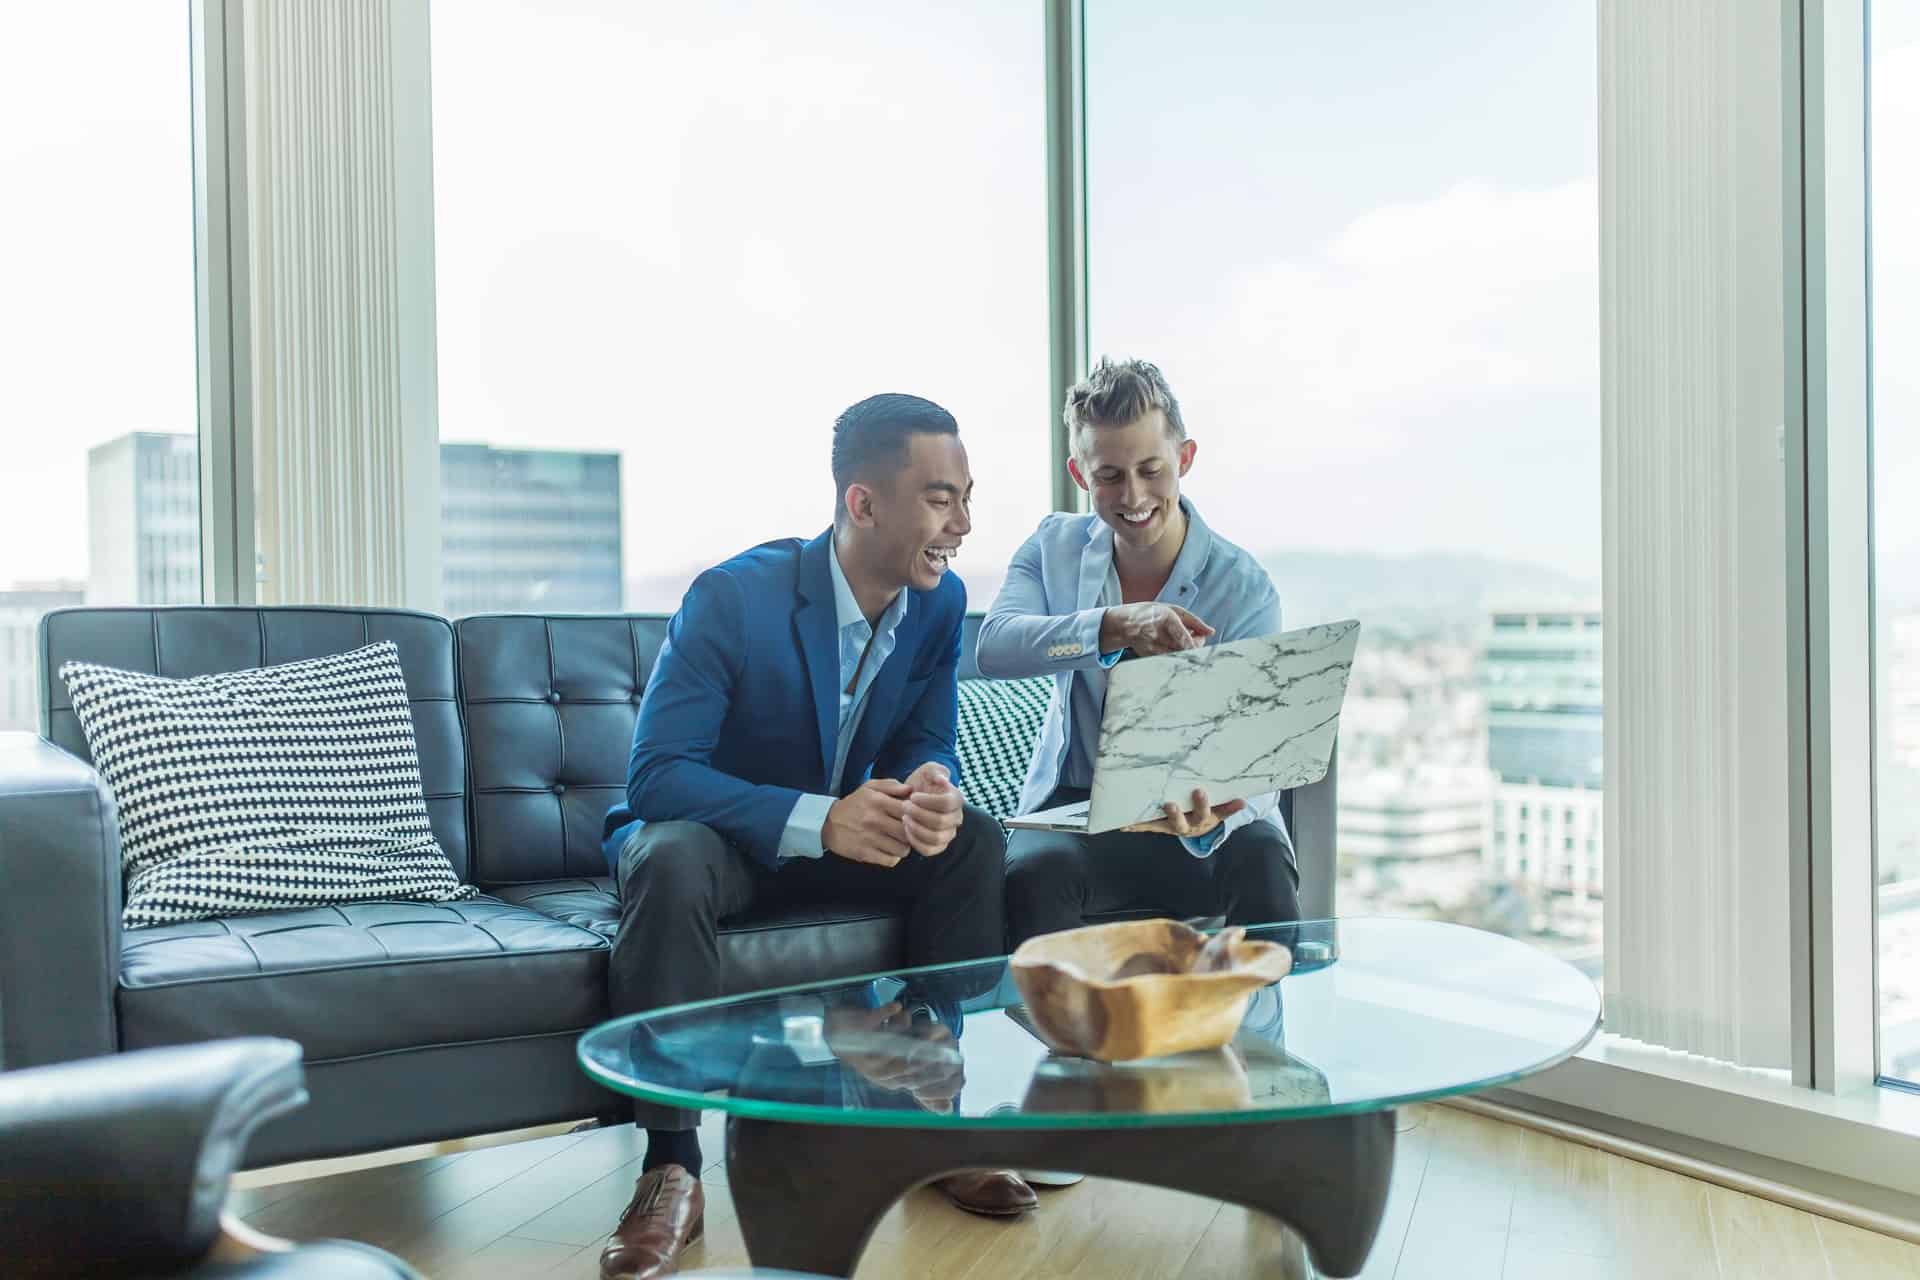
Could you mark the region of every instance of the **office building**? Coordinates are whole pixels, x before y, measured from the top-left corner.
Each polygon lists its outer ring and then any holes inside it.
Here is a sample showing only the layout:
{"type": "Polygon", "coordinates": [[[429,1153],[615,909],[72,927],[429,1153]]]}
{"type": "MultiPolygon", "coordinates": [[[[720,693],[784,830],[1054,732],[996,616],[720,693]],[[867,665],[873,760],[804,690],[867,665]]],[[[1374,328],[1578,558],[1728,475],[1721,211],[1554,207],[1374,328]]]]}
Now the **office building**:
{"type": "Polygon", "coordinates": [[[1602,814],[1604,775],[1602,724],[1602,629],[1599,611],[1561,610],[1540,612],[1510,611],[1494,613],[1481,669],[1486,703],[1489,764],[1496,777],[1485,860],[1504,878],[1526,881],[1583,900],[1601,895],[1604,883],[1602,814]]]}

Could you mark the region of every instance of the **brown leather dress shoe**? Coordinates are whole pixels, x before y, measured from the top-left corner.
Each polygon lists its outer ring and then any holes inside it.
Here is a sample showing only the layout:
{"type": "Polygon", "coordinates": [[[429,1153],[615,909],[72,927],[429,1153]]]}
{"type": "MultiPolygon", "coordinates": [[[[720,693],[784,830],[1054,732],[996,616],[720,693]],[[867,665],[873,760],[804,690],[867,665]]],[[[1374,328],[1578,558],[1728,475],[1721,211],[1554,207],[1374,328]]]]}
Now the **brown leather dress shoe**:
{"type": "Polygon", "coordinates": [[[1038,1199],[1033,1189],[1018,1175],[1010,1171],[968,1171],[937,1180],[934,1185],[940,1189],[954,1205],[968,1212],[993,1217],[1014,1217],[1031,1210],[1037,1205],[1038,1199]]]}
{"type": "Polygon", "coordinates": [[[702,1235],[704,1220],[704,1193],[698,1178],[681,1166],[669,1164],[647,1172],[637,1180],[633,1198],[622,1215],[600,1257],[600,1280],[651,1280],[676,1273],[682,1251],[702,1235]]]}

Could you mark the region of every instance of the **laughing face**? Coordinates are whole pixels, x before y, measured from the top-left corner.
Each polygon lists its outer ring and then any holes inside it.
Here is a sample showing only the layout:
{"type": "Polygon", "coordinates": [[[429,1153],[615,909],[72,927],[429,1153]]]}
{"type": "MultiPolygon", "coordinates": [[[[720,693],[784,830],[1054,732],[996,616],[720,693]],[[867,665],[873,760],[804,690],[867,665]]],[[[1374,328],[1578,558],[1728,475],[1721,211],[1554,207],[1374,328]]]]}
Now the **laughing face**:
{"type": "Polygon", "coordinates": [[[1172,439],[1163,411],[1154,408],[1126,426],[1080,428],[1069,467],[1077,483],[1089,493],[1095,514],[1114,530],[1116,538],[1138,551],[1148,551],[1182,522],[1179,511],[1180,480],[1190,468],[1196,447],[1193,441],[1172,439]]]}
{"type": "Polygon", "coordinates": [[[970,503],[973,484],[964,447],[956,434],[920,433],[910,437],[907,465],[892,477],[891,483],[873,487],[870,499],[878,562],[901,584],[922,591],[936,588],[971,529],[970,503]]]}

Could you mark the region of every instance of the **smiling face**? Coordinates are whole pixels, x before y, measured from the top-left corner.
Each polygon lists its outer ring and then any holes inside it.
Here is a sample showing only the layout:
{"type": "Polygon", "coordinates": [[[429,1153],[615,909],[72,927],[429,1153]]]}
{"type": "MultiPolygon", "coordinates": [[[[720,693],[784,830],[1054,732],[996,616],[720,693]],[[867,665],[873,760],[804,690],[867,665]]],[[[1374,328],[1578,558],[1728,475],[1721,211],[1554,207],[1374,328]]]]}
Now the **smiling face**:
{"type": "Polygon", "coordinates": [[[1197,448],[1193,441],[1174,438],[1164,413],[1155,407],[1124,426],[1080,427],[1075,433],[1074,456],[1069,459],[1069,469],[1077,483],[1089,493],[1095,514],[1114,530],[1116,538],[1139,552],[1149,550],[1171,531],[1183,527],[1179,510],[1180,480],[1190,468],[1197,448]]]}
{"type": "Polygon", "coordinates": [[[904,585],[922,591],[936,588],[971,528],[970,503],[973,484],[965,449],[956,434],[916,433],[909,437],[905,465],[888,477],[871,484],[852,484],[845,496],[848,514],[862,545],[861,559],[894,590],[904,585]]]}

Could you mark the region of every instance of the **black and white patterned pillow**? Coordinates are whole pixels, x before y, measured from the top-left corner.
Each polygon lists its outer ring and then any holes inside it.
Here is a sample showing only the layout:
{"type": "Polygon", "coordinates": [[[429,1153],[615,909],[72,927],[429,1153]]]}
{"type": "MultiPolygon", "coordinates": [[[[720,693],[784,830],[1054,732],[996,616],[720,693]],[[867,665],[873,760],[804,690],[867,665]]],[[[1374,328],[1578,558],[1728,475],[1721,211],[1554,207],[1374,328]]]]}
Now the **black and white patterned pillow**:
{"type": "Polygon", "coordinates": [[[1001,821],[1014,814],[1028,767],[1048,706],[1055,679],[1048,675],[1014,680],[967,679],[959,681],[957,749],[966,799],[1001,821]]]}
{"type": "Polygon", "coordinates": [[[374,900],[455,901],[477,892],[461,884],[429,825],[406,687],[395,644],[388,641],[330,657],[178,680],[74,661],[59,669],[97,766],[112,788],[118,812],[126,887],[123,922],[129,928],[273,910],[374,900]]]}

